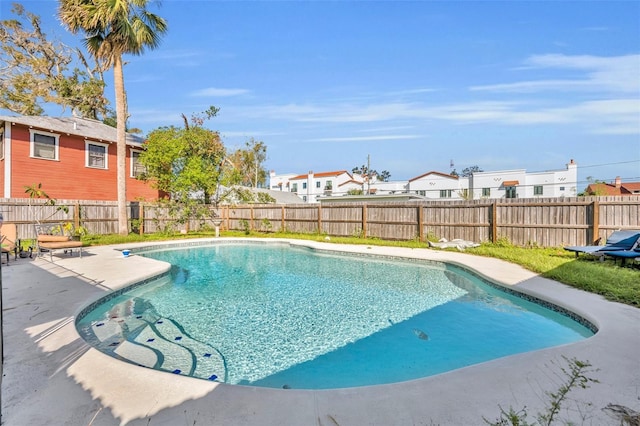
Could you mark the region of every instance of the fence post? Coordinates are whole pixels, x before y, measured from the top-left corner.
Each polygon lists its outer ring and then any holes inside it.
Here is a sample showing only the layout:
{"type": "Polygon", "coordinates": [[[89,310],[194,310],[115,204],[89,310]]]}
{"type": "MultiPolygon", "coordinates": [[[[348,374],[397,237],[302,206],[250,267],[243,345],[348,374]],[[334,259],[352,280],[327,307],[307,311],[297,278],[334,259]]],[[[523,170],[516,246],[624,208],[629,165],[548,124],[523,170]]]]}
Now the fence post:
{"type": "Polygon", "coordinates": [[[317,223],[318,232],[316,233],[321,234],[322,230],[322,209],[321,204],[318,204],[318,207],[317,216],[318,214],[317,223]]]}
{"type": "Polygon", "coordinates": [[[423,206],[419,205],[421,206],[416,207],[418,208],[417,217],[418,215],[418,237],[420,242],[424,242],[424,233],[423,224],[424,220],[423,217],[424,213],[423,210],[423,206]]]}
{"type": "Polygon", "coordinates": [[[80,207],[79,203],[76,202],[74,205],[74,228],[77,229],[80,227],[80,207]]]}
{"type": "Polygon", "coordinates": [[[250,205],[250,223],[249,230],[252,231],[253,231],[254,227],[254,212],[253,205],[250,205]]]}
{"type": "Polygon", "coordinates": [[[367,238],[367,205],[363,203],[362,212],[362,238],[367,238]]]}
{"type": "Polygon", "coordinates": [[[493,201],[491,205],[491,215],[490,219],[491,235],[491,239],[492,243],[496,243],[497,241],[497,202],[493,201]]]}
{"type": "Polygon", "coordinates": [[[139,235],[144,235],[144,207],[142,203],[140,203],[139,206],[139,235]]]}
{"type": "Polygon", "coordinates": [[[591,227],[593,233],[591,242],[587,241],[587,244],[591,244],[591,243],[599,238],[599,202],[598,200],[594,200],[592,204],[593,213],[592,218],[593,222],[591,227]]]}
{"type": "Polygon", "coordinates": [[[281,216],[281,232],[286,232],[286,228],[285,213],[286,211],[284,205],[280,208],[282,209],[281,216]]]}

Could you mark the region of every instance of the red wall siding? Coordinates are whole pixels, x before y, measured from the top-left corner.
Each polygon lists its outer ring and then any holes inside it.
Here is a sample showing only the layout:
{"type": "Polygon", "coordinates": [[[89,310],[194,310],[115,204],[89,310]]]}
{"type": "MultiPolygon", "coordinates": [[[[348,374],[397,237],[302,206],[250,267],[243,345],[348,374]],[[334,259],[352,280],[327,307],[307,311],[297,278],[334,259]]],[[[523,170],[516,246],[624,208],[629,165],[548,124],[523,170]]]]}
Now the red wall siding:
{"type": "MultiPolygon", "coordinates": [[[[72,135],[60,134],[59,141],[59,160],[49,160],[30,157],[30,130],[24,126],[14,125],[12,129],[12,170],[11,197],[17,198],[28,197],[25,193],[25,186],[42,183],[42,188],[51,198],[62,199],[103,200],[113,201],[117,200],[116,173],[116,143],[108,144],[108,169],[98,169],[85,167],[85,138],[72,135]]],[[[153,200],[159,198],[159,193],[147,184],[130,177],[130,153],[127,147],[127,201],[135,201],[141,198],[147,200],[153,200]]]]}

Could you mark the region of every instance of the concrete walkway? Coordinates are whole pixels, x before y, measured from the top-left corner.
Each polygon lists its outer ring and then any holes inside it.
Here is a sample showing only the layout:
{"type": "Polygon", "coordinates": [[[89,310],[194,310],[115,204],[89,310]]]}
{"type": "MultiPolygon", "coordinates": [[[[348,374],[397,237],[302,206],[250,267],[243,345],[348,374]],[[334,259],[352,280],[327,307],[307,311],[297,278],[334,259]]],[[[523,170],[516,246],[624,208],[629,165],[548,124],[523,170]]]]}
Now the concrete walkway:
{"type": "Polygon", "coordinates": [[[334,425],[482,425],[484,417],[493,421],[500,415],[500,407],[519,410],[526,406],[530,421],[547,406],[545,391],[556,391],[564,378],[559,369],[567,366],[563,356],[589,362],[599,370],[587,375],[600,380],[586,389],[575,389],[570,394],[558,418],[588,425],[619,425],[620,421],[603,408],[612,403],[640,411],[640,311],[539,277],[519,267],[499,260],[437,250],[335,245],[300,241],[290,243],[332,250],[413,257],[451,262],[467,266],[501,283],[535,295],[572,310],[597,325],[599,332],[592,338],[573,344],[511,356],[431,377],[397,384],[347,389],[314,391],[269,389],[219,384],[139,367],[113,359],[88,346],[77,334],[74,324],[75,315],[88,303],[112,290],[168,270],[168,264],[137,256],[124,259],[115,246],[87,248],[82,258],[54,256],[53,264],[47,256],[35,260],[21,259],[2,265],[4,359],[2,386],[2,424],[10,425],[334,425]]]}

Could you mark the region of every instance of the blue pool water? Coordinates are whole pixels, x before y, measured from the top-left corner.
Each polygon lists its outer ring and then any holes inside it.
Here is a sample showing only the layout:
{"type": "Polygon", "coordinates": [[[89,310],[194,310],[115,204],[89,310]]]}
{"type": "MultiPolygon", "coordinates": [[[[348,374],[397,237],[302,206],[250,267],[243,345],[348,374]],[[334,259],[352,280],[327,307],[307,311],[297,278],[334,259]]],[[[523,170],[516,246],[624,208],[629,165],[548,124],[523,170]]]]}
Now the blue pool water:
{"type": "Polygon", "coordinates": [[[564,315],[502,291],[459,268],[443,264],[330,254],[281,244],[220,244],[210,246],[154,251],[143,255],[172,263],[170,274],[110,298],[78,317],[77,327],[83,337],[101,351],[135,364],[180,374],[228,383],[279,388],[316,389],[339,388],[398,382],[436,374],[508,355],[574,342],[592,336],[591,330],[564,315]]]}

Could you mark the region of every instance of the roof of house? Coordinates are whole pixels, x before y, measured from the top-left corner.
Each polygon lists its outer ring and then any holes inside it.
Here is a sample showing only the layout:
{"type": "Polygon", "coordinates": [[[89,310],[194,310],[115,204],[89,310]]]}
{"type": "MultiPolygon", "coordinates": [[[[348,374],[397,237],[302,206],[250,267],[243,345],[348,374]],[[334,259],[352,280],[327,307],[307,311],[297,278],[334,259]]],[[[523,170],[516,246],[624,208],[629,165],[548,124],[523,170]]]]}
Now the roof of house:
{"type": "MultiPolygon", "coordinates": [[[[309,173],[313,174],[314,178],[334,177],[345,173],[351,176],[346,170],[342,170],[338,171],[327,172],[313,173],[309,173]]],[[[294,180],[307,179],[309,175],[309,174],[303,174],[296,176],[289,179],[290,180],[294,180]]]]}
{"type": "Polygon", "coordinates": [[[459,177],[455,175],[452,175],[435,171],[431,171],[421,175],[408,180],[411,182],[425,177],[429,175],[436,175],[442,177],[454,179],[459,179],[459,177]]]}
{"type": "Polygon", "coordinates": [[[360,186],[364,185],[363,184],[363,182],[360,182],[356,180],[352,179],[349,180],[344,182],[337,186],[339,186],[339,187],[350,184],[354,184],[360,186]]]}
{"type": "Polygon", "coordinates": [[[260,188],[252,188],[252,191],[266,193],[275,199],[275,204],[298,204],[303,202],[301,198],[292,192],[286,191],[272,190],[260,188]]]}
{"type": "Polygon", "coordinates": [[[631,182],[627,183],[622,183],[621,187],[632,193],[636,194],[640,192],[640,182],[631,182]]]}
{"type": "MultiPolygon", "coordinates": [[[[54,133],[63,133],[76,135],[98,141],[113,143],[117,141],[116,128],[107,125],[99,121],[95,120],[76,117],[60,117],[38,116],[4,116],[0,115],[0,121],[6,121],[54,133]]],[[[141,146],[144,140],[141,136],[131,134],[127,134],[126,141],[128,145],[141,146]]]]}
{"type": "Polygon", "coordinates": [[[586,192],[590,194],[607,195],[613,196],[620,195],[636,195],[640,193],[640,182],[629,182],[627,183],[620,183],[619,187],[615,184],[603,183],[597,183],[588,185],[586,192]]]}

